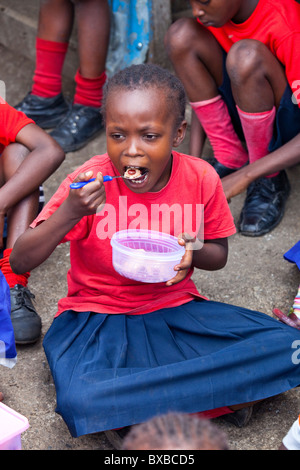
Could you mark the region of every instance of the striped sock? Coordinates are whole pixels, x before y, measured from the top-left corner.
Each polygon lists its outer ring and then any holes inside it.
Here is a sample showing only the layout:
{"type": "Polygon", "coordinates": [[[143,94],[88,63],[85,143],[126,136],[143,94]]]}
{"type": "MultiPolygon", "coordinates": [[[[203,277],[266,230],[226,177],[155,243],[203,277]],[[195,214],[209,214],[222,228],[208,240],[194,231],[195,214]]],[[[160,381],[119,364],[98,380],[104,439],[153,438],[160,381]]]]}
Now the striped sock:
{"type": "Polygon", "coordinates": [[[300,318],[300,287],[299,285],[297,294],[294,300],[293,309],[293,311],[298,318],[300,318]]]}

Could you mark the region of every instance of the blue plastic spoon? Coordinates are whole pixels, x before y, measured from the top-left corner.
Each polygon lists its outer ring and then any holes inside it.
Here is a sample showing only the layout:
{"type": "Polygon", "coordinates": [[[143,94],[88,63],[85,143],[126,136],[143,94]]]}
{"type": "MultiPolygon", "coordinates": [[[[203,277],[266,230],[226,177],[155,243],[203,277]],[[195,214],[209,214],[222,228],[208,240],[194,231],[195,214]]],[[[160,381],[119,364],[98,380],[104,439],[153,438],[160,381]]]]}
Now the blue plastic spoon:
{"type": "MultiPolygon", "coordinates": [[[[76,189],[80,188],[93,181],[97,178],[93,178],[86,181],[78,182],[77,182],[70,184],[70,188],[72,189],[76,189]]],[[[107,175],[103,176],[103,182],[111,181],[114,179],[118,178],[129,179],[135,179],[133,178],[127,178],[123,176],[112,176],[107,175]]]]}

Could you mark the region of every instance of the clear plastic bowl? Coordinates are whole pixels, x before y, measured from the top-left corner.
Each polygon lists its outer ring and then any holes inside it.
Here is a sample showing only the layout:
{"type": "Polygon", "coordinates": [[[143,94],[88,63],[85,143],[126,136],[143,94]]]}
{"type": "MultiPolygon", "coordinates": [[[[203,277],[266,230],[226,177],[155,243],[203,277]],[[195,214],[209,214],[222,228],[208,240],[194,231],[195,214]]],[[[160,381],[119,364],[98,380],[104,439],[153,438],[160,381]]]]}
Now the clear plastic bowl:
{"type": "Polygon", "coordinates": [[[29,425],[27,418],[20,414],[15,411],[2,403],[0,403],[0,450],[22,450],[21,439],[21,433],[28,429],[29,425]]]}
{"type": "Polygon", "coordinates": [[[112,258],[114,269],[121,275],[134,280],[146,283],[153,283],[166,282],[175,276],[174,266],[180,262],[185,252],[185,248],[179,245],[176,237],[161,232],[142,230],[123,230],[114,234],[111,240],[112,250],[112,258]]]}

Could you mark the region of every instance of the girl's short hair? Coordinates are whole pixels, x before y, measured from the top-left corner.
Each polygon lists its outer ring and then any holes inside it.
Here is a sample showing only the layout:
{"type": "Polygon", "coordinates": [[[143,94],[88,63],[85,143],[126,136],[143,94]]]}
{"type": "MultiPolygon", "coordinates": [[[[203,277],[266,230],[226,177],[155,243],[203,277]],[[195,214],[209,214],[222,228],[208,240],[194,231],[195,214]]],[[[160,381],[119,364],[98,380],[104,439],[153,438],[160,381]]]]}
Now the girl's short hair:
{"type": "Polygon", "coordinates": [[[184,88],[181,82],[174,74],[163,68],[154,64],[139,64],[137,65],[133,65],[118,72],[110,78],[107,81],[104,87],[101,111],[105,122],[107,100],[111,92],[121,89],[131,91],[139,89],[140,90],[154,87],[165,92],[166,100],[169,105],[171,111],[174,115],[175,126],[178,127],[185,118],[186,96],[184,88]]]}
{"type": "Polygon", "coordinates": [[[229,450],[229,446],[227,436],[222,430],[209,420],[197,417],[198,416],[181,413],[170,413],[154,417],[146,422],[133,426],[125,437],[122,446],[122,450],[166,450],[170,449],[195,450],[229,450]]]}

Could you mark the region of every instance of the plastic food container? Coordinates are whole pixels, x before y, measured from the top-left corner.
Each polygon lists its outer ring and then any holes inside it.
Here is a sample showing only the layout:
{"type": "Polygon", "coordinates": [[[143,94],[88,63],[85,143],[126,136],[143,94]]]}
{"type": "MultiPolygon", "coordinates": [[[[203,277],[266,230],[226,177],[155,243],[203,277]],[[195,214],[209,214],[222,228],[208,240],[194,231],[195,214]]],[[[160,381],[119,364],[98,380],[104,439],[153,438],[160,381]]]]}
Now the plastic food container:
{"type": "Polygon", "coordinates": [[[16,412],[12,409],[5,405],[0,402],[0,450],[21,450],[21,433],[28,429],[29,425],[27,418],[16,412]]]}
{"type": "Polygon", "coordinates": [[[113,266],[118,273],[130,279],[146,283],[153,283],[166,282],[175,276],[174,266],[180,262],[185,252],[185,248],[179,245],[176,237],[161,232],[142,230],[123,230],[114,234],[111,240],[113,266]]]}

